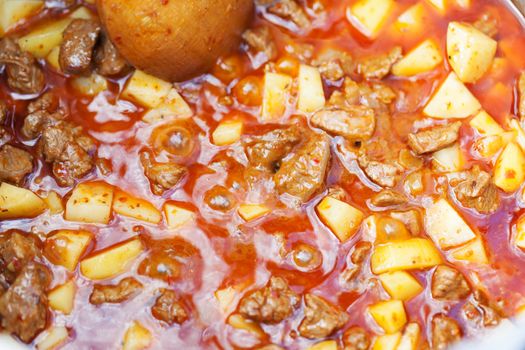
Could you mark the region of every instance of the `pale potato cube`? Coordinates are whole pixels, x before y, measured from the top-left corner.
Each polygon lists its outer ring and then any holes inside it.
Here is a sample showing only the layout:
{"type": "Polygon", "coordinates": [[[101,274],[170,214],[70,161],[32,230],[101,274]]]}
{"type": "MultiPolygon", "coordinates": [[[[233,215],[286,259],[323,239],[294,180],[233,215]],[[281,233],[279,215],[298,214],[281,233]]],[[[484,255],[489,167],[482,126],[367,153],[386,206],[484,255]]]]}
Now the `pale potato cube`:
{"type": "Polygon", "coordinates": [[[438,265],[443,262],[438,250],[430,240],[422,238],[413,238],[402,241],[393,241],[377,246],[371,256],[371,269],[374,274],[381,274],[387,272],[391,272],[403,270],[424,269],[438,265]]]}
{"type": "Polygon", "coordinates": [[[46,239],[44,252],[48,260],[49,260],[54,264],[63,266],[71,272],[75,270],[80,258],[86,251],[93,239],[93,234],[87,231],[59,230],[46,239]]]}
{"type": "Polygon", "coordinates": [[[120,97],[131,100],[149,108],[154,108],[162,104],[172,89],[172,84],[168,82],[148,74],[140,70],[136,70],[128,81],[120,97]]]}
{"type": "Polygon", "coordinates": [[[471,127],[472,127],[481,135],[498,135],[504,132],[503,128],[485,111],[480,111],[469,123],[471,127]]]}
{"type": "Polygon", "coordinates": [[[385,332],[390,334],[395,333],[399,331],[405,326],[407,319],[405,309],[402,301],[398,300],[392,300],[386,301],[379,302],[368,307],[368,311],[373,318],[376,322],[385,332]]]}
{"type": "Polygon", "coordinates": [[[108,90],[108,83],[106,79],[102,76],[92,72],[90,76],[78,76],[71,79],[71,84],[74,89],[78,92],[84,95],[91,96],[95,96],[104,91],[108,90]]]}
{"type": "Polygon", "coordinates": [[[98,252],[91,256],[81,261],[80,266],[80,270],[85,277],[94,280],[100,280],[113,277],[125,271],[129,266],[144,250],[144,247],[139,238],[134,238],[123,243],[120,243],[98,252]]]}
{"type": "Polygon", "coordinates": [[[264,79],[262,110],[261,116],[264,121],[272,121],[281,118],[286,110],[288,102],[289,95],[293,80],[292,77],[285,74],[266,72],[264,79]]]}
{"type": "Polygon", "coordinates": [[[224,146],[232,144],[240,140],[243,130],[243,122],[239,120],[234,120],[232,121],[224,121],[220,123],[212,133],[212,141],[214,145],[220,146],[224,146]]]}
{"type": "Polygon", "coordinates": [[[521,186],[525,179],[525,156],[521,148],[514,142],[510,142],[501,153],[496,162],[494,170],[494,184],[504,191],[509,193],[517,190],[521,186]]]}
{"type": "Polygon", "coordinates": [[[76,290],[76,285],[72,279],[64,284],[56,287],[48,293],[48,298],[49,306],[53,309],[67,315],[73,310],[76,290]]]}
{"type": "Polygon", "coordinates": [[[218,303],[221,310],[225,313],[226,313],[234,306],[233,303],[235,299],[239,292],[239,289],[234,286],[230,286],[225,288],[216,290],[214,294],[215,297],[218,303]]]}
{"type": "Polygon", "coordinates": [[[425,21],[425,8],[421,2],[419,2],[411,6],[400,15],[394,23],[394,25],[398,30],[402,32],[411,31],[415,31],[419,30],[424,27],[425,21]]]}
{"type": "Polygon", "coordinates": [[[478,264],[488,264],[489,261],[485,247],[481,237],[478,236],[472,241],[452,251],[451,254],[454,259],[471,263],[478,264]]]}
{"type": "Polygon", "coordinates": [[[124,336],[122,343],[122,350],[142,350],[147,348],[152,344],[153,338],[151,332],[137,321],[134,321],[131,325],[127,330],[124,336]]]}
{"type": "Polygon", "coordinates": [[[318,68],[302,64],[299,68],[298,79],[299,83],[298,88],[298,109],[305,113],[312,113],[324,107],[326,101],[324,91],[321,75],[318,68]]]}
{"type": "Polygon", "coordinates": [[[450,22],[448,27],[447,36],[447,52],[450,65],[456,73],[460,80],[467,83],[471,83],[475,82],[483,76],[491,67],[497,48],[497,42],[474,27],[470,24],[455,22],[450,22]]]}
{"type": "Polygon", "coordinates": [[[113,194],[114,190],[112,186],[101,182],[80,183],[73,191],[66,205],[65,219],[71,221],[76,221],[80,222],[105,224],[109,223],[113,199],[113,194]]]}
{"type": "Polygon", "coordinates": [[[503,138],[499,135],[491,135],[489,136],[482,137],[476,140],[473,144],[473,148],[481,157],[485,158],[489,158],[493,156],[501,150],[505,146],[503,138]]]}
{"type": "Polygon", "coordinates": [[[392,72],[394,75],[407,77],[425,73],[431,71],[444,61],[439,48],[433,40],[427,39],[414,48],[392,67],[392,72]]]}
{"type": "Polygon", "coordinates": [[[191,117],[193,113],[190,107],[176,89],[172,88],[166,97],[163,98],[161,103],[156,107],[150,110],[144,114],[142,120],[146,122],[151,123],[166,121],[182,118],[186,118],[191,117]]]}
{"type": "Polygon", "coordinates": [[[418,345],[421,331],[420,327],[418,323],[408,323],[405,329],[396,350],[417,350],[418,345]]]}
{"type": "Polygon", "coordinates": [[[438,12],[442,13],[442,14],[446,12],[446,1],[444,0],[427,0],[434,8],[438,10],[438,12]]]}
{"type": "Polygon", "coordinates": [[[394,5],[394,0],[360,0],[351,5],[347,10],[347,19],[364,35],[371,39],[375,39],[379,34],[389,16],[392,12],[394,5]]]}
{"type": "Polygon", "coordinates": [[[258,323],[255,322],[248,319],[246,319],[239,314],[233,314],[228,317],[227,323],[234,328],[246,331],[254,335],[259,338],[263,338],[267,335],[265,333],[258,323]]]}
{"type": "Polygon", "coordinates": [[[510,119],[509,124],[510,128],[515,132],[515,140],[521,148],[523,150],[525,150],[525,132],[520,124],[518,120],[513,118],[514,119],[510,119]]]}
{"type": "Polygon", "coordinates": [[[61,68],[60,66],[59,59],[60,47],[58,46],[51,49],[51,50],[47,56],[46,59],[49,65],[56,70],[56,71],[61,72],[61,68]]]}
{"type": "Polygon", "coordinates": [[[239,206],[238,212],[241,217],[242,218],[246,221],[251,221],[261,217],[265,215],[270,212],[270,208],[264,205],[258,204],[243,204],[239,206]]]}
{"type": "Polygon", "coordinates": [[[69,337],[69,332],[67,328],[63,326],[53,326],[47,330],[43,337],[39,337],[39,340],[37,341],[36,348],[39,350],[53,350],[57,349],[67,341],[69,337]]]}
{"type": "Polygon", "coordinates": [[[387,292],[392,298],[397,300],[406,301],[411,299],[422,292],[423,288],[419,282],[409,273],[405,271],[396,271],[394,272],[386,273],[379,275],[379,279],[387,292]]]}
{"type": "Polygon", "coordinates": [[[18,42],[22,50],[29,52],[38,58],[44,58],[50,53],[52,49],[59,46],[62,41],[63,36],[62,35],[64,31],[71,21],[70,17],[61,20],[50,22],[36,28],[26,35],[20,38],[18,42]]]}
{"type": "Polygon", "coordinates": [[[448,147],[440,150],[432,154],[432,165],[434,170],[445,173],[450,172],[454,172],[461,171],[463,168],[465,163],[465,159],[458,142],[448,147]]]}
{"type": "Polygon", "coordinates": [[[0,184],[0,220],[23,218],[30,218],[38,216],[47,209],[46,203],[39,197],[31,191],[24,188],[18,187],[4,182],[0,184]]]}
{"type": "Polygon", "coordinates": [[[430,206],[426,208],[424,220],[426,232],[441,249],[445,249],[461,245],[473,240],[476,236],[474,232],[448,201],[442,197],[430,206]]]}
{"type": "Polygon", "coordinates": [[[521,249],[525,249],[525,215],[521,215],[516,224],[516,236],[514,242],[517,247],[521,249]]]}
{"type": "Polygon", "coordinates": [[[50,191],[47,195],[47,196],[42,198],[46,204],[49,210],[50,214],[54,215],[62,213],[64,210],[64,206],[62,200],[62,199],[58,193],[54,191],[50,191]]]}
{"type": "Polygon", "coordinates": [[[116,190],[114,194],[113,204],[112,208],[114,212],[120,215],[156,224],[160,222],[162,218],[161,212],[151,203],[141,198],[135,197],[121,190],[116,190]]]}
{"type": "Polygon", "coordinates": [[[173,229],[179,228],[189,222],[194,220],[195,214],[191,211],[187,209],[181,207],[174,204],[166,203],[164,206],[164,212],[166,219],[168,228],[173,229]]]}
{"type": "Polygon", "coordinates": [[[319,343],[317,343],[312,346],[307,349],[309,350],[338,350],[338,346],[336,341],[334,340],[327,340],[319,343]]]}
{"type": "Polygon", "coordinates": [[[2,0],[0,3],[0,34],[4,33],[15,26],[18,22],[36,13],[42,8],[44,4],[44,0],[2,0]]]}
{"type": "Polygon", "coordinates": [[[320,218],[331,230],[340,241],[344,242],[351,238],[358,229],[364,218],[364,214],[358,209],[345,202],[339,200],[329,196],[326,196],[317,206],[317,212],[320,218]]]}
{"type": "Polygon", "coordinates": [[[375,339],[372,349],[373,350],[396,350],[397,347],[400,341],[402,336],[401,332],[397,332],[393,334],[387,334],[379,336],[375,339]]]}
{"type": "Polygon", "coordinates": [[[423,113],[429,117],[446,119],[465,118],[474,114],[481,109],[481,105],[474,95],[469,90],[458,78],[456,74],[451,72],[432,97],[424,108],[423,113]]]}

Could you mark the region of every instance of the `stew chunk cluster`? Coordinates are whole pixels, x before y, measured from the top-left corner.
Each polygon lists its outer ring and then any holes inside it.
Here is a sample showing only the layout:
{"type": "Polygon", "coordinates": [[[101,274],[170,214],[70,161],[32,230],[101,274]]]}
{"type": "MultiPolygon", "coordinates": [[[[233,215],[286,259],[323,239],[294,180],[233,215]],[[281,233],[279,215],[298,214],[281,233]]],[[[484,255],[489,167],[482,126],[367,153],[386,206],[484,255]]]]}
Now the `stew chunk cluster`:
{"type": "Polygon", "coordinates": [[[498,0],[256,0],[256,17],[235,53],[218,61],[211,73],[176,85],[131,68],[107,37],[91,0],[0,0],[0,323],[2,330],[34,349],[174,349],[443,350],[462,339],[478,336],[525,309],[525,30],[498,0]]]}

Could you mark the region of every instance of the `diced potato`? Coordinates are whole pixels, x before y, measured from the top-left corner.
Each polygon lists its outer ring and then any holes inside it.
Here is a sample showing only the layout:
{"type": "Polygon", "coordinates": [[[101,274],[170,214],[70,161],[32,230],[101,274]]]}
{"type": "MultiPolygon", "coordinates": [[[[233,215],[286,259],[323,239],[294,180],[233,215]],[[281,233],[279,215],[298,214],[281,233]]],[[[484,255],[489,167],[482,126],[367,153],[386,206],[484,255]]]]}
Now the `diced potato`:
{"type": "Polygon", "coordinates": [[[405,309],[402,301],[398,300],[391,300],[389,301],[383,301],[375,304],[368,307],[369,312],[376,322],[385,332],[390,334],[395,333],[399,331],[406,325],[407,319],[405,309]]]}
{"type": "Polygon", "coordinates": [[[497,42],[469,24],[456,22],[450,22],[448,27],[447,36],[447,52],[450,64],[461,81],[468,83],[473,83],[482,77],[491,67],[497,48],[497,42]]]}
{"type": "Polygon", "coordinates": [[[142,253],[144,248],[139,238],[134,238],[123,243],[117,244],[95,254],[81,261],[80,265],[80,269],[83,275],[88,278],[94,280],[99,280],[109,278],[117,275],[123,272],[128,268],[132,261],[142,253]]]}
{"type": "Polygon", "coordinates": [[[42,8],[44,4],[44,0],[0,0],[0,35],[6,32],[17,24],[21,20],[30,16],[38,11],[42,8]]]}
{"type": "Polygon", "coordinates": [[[176,89],[172,88],[166,97],[164,97],[159,105],[145,113],[142,119],[144,121],[150,123],[176,119],[179,118],[186,118],[191,117],[193,113],[190,107],[176,89]]]}
{"type": "Polygon", "coordinates": [[[379,34],[388,17],[392,12],[394,4],[394,0],[359,0],[347,9],[347,18],[360,32],[369,38],[372,39],[376,38],[379,34]]]}
{"type": "Polygon", "coordinates": [[[18,187],[4,182],[0,184],[0,220],[22,218],[30,218],[38,216],[47,209],[46,203],[39,197],[31,191],[24,188],[18,187]]]}
{"type": "Polygon", "coordinates": [[[430,240],[422,238],[413,238],[403,241],[395,241],[382,244],[376,247],[371,258],[371,269],[374,274],[381,274],[387,272],[391,272],[403,270],[419,269],[423,269],[435,266],[443,262],[438,250],[430,240]]]}
{"type": "Polygon", "coordinates": [[[317,205],[317,212],[322,221],[326,224],[341,242],[347,241],[356,232],[364,218],[364,214],[358,209],[349,204],[329,196],[327,196],[317,205]]]}
{"type": "Polygon", "coordinates": [[[95,17],[93,13],[87,7],[81,6],[72,13],[71,13],[69,17],[73,19],[94,19],[95,17]]]}
{"type": "Polygon", "coordinates": [[[258,204],[243,204],[239,206],[238,212],[241,217],[242,218],[246,221],[251,221],[263,216],[270,212],[270,208],[264,205],[258,204]]]}
{"type": "Polygon", "coordinates": [[[496,135],[500,134],[504,132],[503,128],[485,111],[481,111],[469,122],[470,126],[474,128],[481,135],[496,135]]]}
{"type": "Polygon", "coordinates": [[[373,345],[372,350],[396,350],[397,347],[400,341],[402,336],[401,332],[397,332],[397,333],[378,336],[375,340],[373,345]]]}
{"type": "Polygon", "coordinates": [[[455,172],[460,171],[463,169],[465,161],[464,156],[458,143],[456,143],[448,147],[440,150],[432,154],[432,165],[435,170],[441,172],[455,172]]]}
{"type": "Polygon", "coordinates": [[[234,306],[233,303],[237,294],[239,293],[239,290],[233,286],[230,286],[225,288],[217,290],[214,294],[216,298],[221,310],[226,313],[227,312],[234,306]]]}
{"type": "Polygon", "coordinates": [[[52,49],[47,56],[47,58],[46,59],[50,66],[55,69],[55,70],[60,72],[61,70],[60,64],[59,61],[59,57],[60,47],[57,46],[52,49]]]}
{"type": "Polygon", "coordinates": [[[64,210],[64,206],[62,200],[62,199],[58,193],[54,191],[50,191],[47,195],[47,197],[42,198],[43,200],[46,204],[49,210],[50,214],[54,215],[62,213],[64,210]]]}
{"type": "Polygon", "coordinates": [[[516,133],[515,136],[516,136],[515,140],[521,148],[523,150],[525,150],[525,132],[520,124],[518,120],[513,118],[514,119],[510,119],[509,124],[510,128],[516,133]]]}
{"type": "Polygon", "coordinates": [[[77,76],[71,80],[71,84],[76,91],[84,95],[94,96],[108,89],[108,84],[107,80],[103,77],[95,73],[90,74],[92,75],[86,77],[82,76],[77,76]]]}
{"type": "Polygon", "coordinates": [[[307,349],[310,350],[338,350],[338,346],[336,341],[334,340],[327,340],[316,344],[315,344],[307,349]]]}
{"type": "Polygon", "coordinates": [[[73,191],[66,205],[65,219],[71,221],[77,221],[81,222],[107,224],[110,220],[114,188],[106,183],[98,182],[79,183],[73,191]]]}
{"type": "Polygon", "coordinates": [[[418,323],[408,323],[405,329],[396,350],[417,350],[418,345],[421,331],[420,327],[418,323]]]}
{"type": "Polygon", "coordinates": [[[445,0],[427,0],[431,5],[441,13],[445,13],[446,9],[446,4],[445,0]]]}
{"type": "Polygon", "coordinates": [[[53,309],[67,315],[70,314],[73,309],[76,290],[76,286],[74,281],[70,280],[64,284],[57,287],[52,290],[48,293],[48,298],[49,306],[53,309]]]}
{"type": "Polygon", "coordinates": [[[191,221],[193,221],[196,215],[191,211],[184,208],[178,206],[174,204],[166,203],[164,206],[164,213],[166,218],[167,224],[170,229],[175,229],[180,227],[191,221]]]}
{"type": "Polygon", "coordinates": [[[140,70],[136,70],[128,81],[126,86],[122,92],[121,97],[137,102],[146,107],[150,108],[154,108],[160,105],[172,90],[172,84],[168,82],[148,74],[140,70]]]}
{"type": "Polygon", "coordinates": [[[468,9],[471,5],[472,4],[472,0],[455,0],[455,3],[460,7],[464,9],[468,9]]]}
{"type": "Polygon", "coordinates": [[[446,199],[441,198],[426,209],[424,219],[426,232],[441,249],[445,249],[461,245],[474,239],[477,236],[464,220],[446,199]]]}
{"type": "Polygon", "coordinates": [[[407,54],[392,67],[392,74],[399,76],[412,76],[428,72],[432,70],[444,61],[439,48],[433,40],[427,39],[421,43],[407,54]]]}
{"type": "Polygon", "coordinates": [[[243,122],[239,120],[235,120],[233,121],[224,121],[219,124],[216,128],[212,134],[212,141],[215,145],[220,146],[224,146],[232,144],[240,140],[242,134],[243,128],[243,122]]]}
{"type": "Polygon", "coordinates": [[[402,32],[411,31],[416,31],[424,26],[425,22],[425,9],[422,3],[418,2],[410,7],[402,13],[394,23],[394,25],[398,30],[402,32]]]}
{"type": "Polygon", "coordinates": [[[394,299],[405,301],[411,299],[422,292],[423,288],[419,282],[409,273],[405,271],[394,271],[396,272],[385,273],[378,276],[384,288],[390,296],[394,299]]]}
{"type": "Polygon", "coordinates": [[[75,270],[80,258],[86,251],[93,239],[93,234],[87,231],[60,230],[46,238],[45,248],[44,252],[48,260],[49,260],[54,264],[63,266],[67,269],[72,272],[75,270]]]}
{"type": "Polygon", "coordinates": [[[504,146],[503,138],[498,135],[491,135],[489,136],[481,137],[474,142],[472,147],[480,156],[485,158],[489,158],[493,156],[501,150],[504,146]]]}
{"type": "Polygon", "coordinates": [[[20,38],[18,42],[22,50],[29,52],[38,58],[44,58],[50,53],[52,49],[59,46],[62,41],[62,34],[71,21],[70,17],[61,20],[48,23],[33,30],[28,34],[20,38]]]}
{"type": "Polygon", "coordinates": [[[134,321],[131,325],[127,330],[124,336],[122,344],[122,350],[142,350],[147,348],[152,344],[153,338],[151,332],[137,321],[134,321]]]}
{"type": "Polygon", "coordinates": [[[285,74],[266,72],[264,79],[263,97],[262,106],[262,119],[265,121],[272,121],[281,118],[286,110],[290,90],[293,80],[291,77],[285,74]]]}
{"type": "Polygon", "coordinates": [[[525,215],[522,215],[518,220],[516,224],[516,236],[514,242],[517,247],[521,249],[525,249],[525,215]]]}
{"type": "Polygon", "coordinates": [[[514,142],[510,142],[501,153],[495,165],[494,172],[494,184],[505,192],[514,192],[521,186],[525,179],[525,156],[521,148],[514,142]]]}
{"type": "Polygon", "coordinates": [[[231,326],[237,329],[246,331],[260,338],[264,338],[266,334],[262,329],[259,324],[250,320],[246,319],[239,314],[233,314],[228,317],[227,323],[231,326]]]}
{"type": "Polygon", "coordinates": [[[451,255],[454,259],[468,262],[478,264],[488,264],[489,261],[484,244],[480,236],[472,241],[452,251],[451,255]]]}
{"type": "Polygon", "coordinates": [[[65,343],[69,337],[69,332],[67,328],[63,326],[54,326],[47,330],[45,334],[42,338],[37,341],[36,348],[39,350],[53,350],[58,349],[61,345],[65,343]]]}
{"type": "Polygon", "coordinates": [[[324,91],[321,75],[318,68],[302,64],[299,68],[298,79],[299,83],[298,88],[298,109],[305,113],[310,113],[315,111],[324,107],[326,101],[324,91]]]}
{"type": "Polygon", "coordinates": [[[423,110],[424,114],[430,117],[447,119],[464,118],[471,116],[481,109],[481,105],[477,99],[459,79],[455,73],[451,72],[432,97],[423,110]]]}
{"type": "Polygon", "coordinates": [[[115,190],[113,204],[112,208],[114,212],[120,215],[133,218],[139,220],[146,221],[157,225],[162,220],[161,212],[151,203],[143,199],[131,195],[121,190],[115,190]]]}

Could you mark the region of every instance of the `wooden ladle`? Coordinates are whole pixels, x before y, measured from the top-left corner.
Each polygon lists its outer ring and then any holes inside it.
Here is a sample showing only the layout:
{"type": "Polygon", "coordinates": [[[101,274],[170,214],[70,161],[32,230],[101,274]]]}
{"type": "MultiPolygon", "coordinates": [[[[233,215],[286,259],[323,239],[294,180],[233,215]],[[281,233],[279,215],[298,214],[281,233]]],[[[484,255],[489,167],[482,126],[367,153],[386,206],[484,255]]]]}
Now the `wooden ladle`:
{"type": "Polygon", "coordinates": [[[253,13],[253,0],[97,0],[97,6],[101,20],[111,40],[125,58],[137,68],[169,81],[182,81],[196,76],[207,71],[216,62],[217,58],[228,53],[239,44],[240,36],[251,20],[253,13]]]}

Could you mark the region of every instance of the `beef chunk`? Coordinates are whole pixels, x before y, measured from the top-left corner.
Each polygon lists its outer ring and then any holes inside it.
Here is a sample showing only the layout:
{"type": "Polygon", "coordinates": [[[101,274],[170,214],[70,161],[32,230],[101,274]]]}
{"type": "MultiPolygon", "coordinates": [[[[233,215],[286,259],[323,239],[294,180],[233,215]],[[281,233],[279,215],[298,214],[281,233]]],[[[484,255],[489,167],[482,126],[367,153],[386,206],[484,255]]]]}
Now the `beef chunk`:
{"type": "Polygon", "coordinates": [[[311,118],[312,125],[325,131],[332,135],[342,136],[351,141],[360,140],[358,141],[367,140],[373,135],[375,128],[375,113],[371,108],[363,106],[354,105],[343,108],[337,108],[329,107],[316,112],[311,118]]]}
{"type": "Polygon", "coordinates": [[[343,51],[336,50],[332,49],[329,49],[322,52],[312,63],[315,66],[317,66],[322,76],[326,79],[332,81],[336,81],[341,79],[344,77],[352,74],[354,70],[354,66],[352,58],[349,54],[343,51]]]}
{"type": "Polygon", "coordinates": [[[47,304],[48,304],[46,291],[51,280],[50,273],[44,265],[31,262],[25,266],[9,289],[0,297],[0,308],[1,324],[4,329],[20,338],[23,342],[28,343],[41,331],[45,328],[47,317],[47,304]]]}
{"type": "Polygon", "coordinates": [[[253,136],[243,142],[248,159],[252,165],[260,169],[273,170],[283,158],[292,151],[293,147],[301,141],[302,133],[300,129],[296,126],[292,126],[285,129],[276,129],[259,136],[253,136]]]}
{"type": "Polygon", "coordinates": [[[279,277],[272,277],[267,286],[259,290],[251,292],[246,295],[241,299],[239,309],[240,314],[244,317],[259,322],[274,324],[282,321],[290,316],[299,303],[299,296],[290,289],[286,281],[279,277]]]}
{"type": "Polygon", "coordinates": [[[362,269],[363,264],[366,258],[369,254],[372,248],[372,244],[370,242],[362,241],[356,244],[353,251],[350,256],[350,262],[346,268],[342,272],[339,277],[339,281],[342,286],[347,289],[354,289],[362,286],[362,280],[358,279],[358,277],[362,269]]]}
{"type": "Polygon", "coordinates": [[[269,13],[273,14],[286,20],[290,20],[301,29],[304,29],[310,26],[310,21],[303,8],[294,0],[279,0],[271,4],[267,9],[269,13]]]}
{"type": "Polygon", "coordinates": [[[438,314],[433,317],[431,326],[432,332],[432,350],[445,350],[451,345],[457,342],[461,339],[461,330],[459,326],[455,320],[444,315],[438,314]]]}
{"type": "Polygon", "coordinates": [[[383,187],[394,187],[403,171],[403,167],[399,165],[397,161],[398,156],[394,154],[394,150],[388,147],[392,147],[386,142],[377,142],[373,141],[360,148],[357,159],[359,165],[366,175],[374,182],[383,187]]]}
{"type": "Polygon", "coordinates": [[[330,142],[329,138],[325,133],[321,134],[313,133],[296,151],[294,155],[288,158],[283,161],[279,170],[274,177],[275,185],[280,194],[286,193],[296,197],[305,202],[323,186],[330,158],[330,142]]]}
{"type": "Polygon", "coordinates": [[[99,34],[101,30],[100,24],[95,21],[86,19],[74,19],[65,30],[63,34],[63,40],[60,46],[59,59],[60,66],[63,71],[70,74],[83,74],[88,72],[91,68],[94,49],[98,39],[99,34]]]}
{"type": "Polygon", "coordinates": [[[393,190],[385,189],[375,195],[371,198],[371,202],[374,206],[379,207],[386,207],[395,206],[407,203],[407,198],[403,194],[393,190]]]}
{"type": "Polygon", "coordinates": [[[2,277],[1,284],[5,286],[13,283],[20,272],[29,262],[40,256],[41,249],[40,251],[39,241],[33,236],[19,231],[14,230],[0,234],[0,269],[2,277]]]}
{"type": "Polygon", "coordinates": [[[451,145],[457,141],[459,130],[461,126],[461,122],[456,122],[447,125],[434,127],[428,130],[418,132],[418,133],[408,135],[408,144],[412,150],[418,154],[423,154],[438,151],[446,147],[451,145]]]}
{"type": "Polygon", "coordinates": [[[358,265],[362,264],[364,260],[368,255],[370,252],[372,248],[372,244],[369,242],[363,241],[357,243],[351,255],[351,262],[354,264],[358,265]]]}
{"type": "Polygon", "coordinates": [[[177,323],[177,324],[181,324],[187,320],[188,320],[189,316],[185,308],[181,299],[174,290],[162,289],[161,294],[157,299],[151,310],[153,316],[157,319],[165,322],[170,325],[177,323]]]}
{"type": "Polygon", "coordinates": [[[463,206],[474,209],[483,214],[488,214],[497,210],[499,206],[499,196],[497,188],[492,182],[490,174],[480,169],[479,166],[474,166],[471,170],[460,173],[458,180],[451,181],[451,185],[453,185],[456,196],[463,206]]]}
{"type": "Polygon", "coordinates": [[[0,100],[0,124],[4,124],[7,120],[8,108],[7,104],[3,101],[0,100]]]}
{"type": "Polygon", "coordinates": [[[145,152],[141,154],[141,162],[144,168],[144,173],[150,182],[153,194],[162,195],[165,191],[169,190],[177,185],[188,171],[185,167],[175,163],[159,163],[152,159],[150,154],[145,152]]]}
{"type": "Polygon", "coordinates": [[[49,126],[56,124],[60,120],[64,119],[65,115],[64,111],[59,108],[59,101],[56,95],[50,92],[46,92],[39,98],[29,103],[28,108],[28,114],[24,120],[24,123],[21,129],[23,136],[29,139],[33,139],[39,137],[44,129],[49,126]]]}
{"type": "Polygon", "coordinates": [[[299,326],[299,331],[302,336],[311,339],[320,338],[324,338],[329,336],[344,326],[348,320],[348,315],[344,312],[320,297],[312,294],[305,294],[305,317],[299,326]]]}
{"type": "Polygon", "coordinates": [[[255,28],[246,30],[242,36],[245,41],[249,46],[255,56],[261,56],[260,61],[265,62],[272,60],[276,58],[278,53],[277,48],[269,28],[265,26],[255,28]]]}
{"type": "Polygon", "coordinates": [[[369,57],[362,59],[358,62],[357,69],[358,73],[368,80],[373,79],[382,79],[390,73],[392,67],[402,56],[402,51],[401,47],[396,46],[387,53],[383,54],[373,57],[369,57]]]}
{"type": "Polygon", "coordinates": [[[31,173],[33,169],[33,162],[32,164],[33,157],[27,151],[9,145],[5,145],[0,148],[0,181],[4,181],[20,185],[27,175],[31,173]]]}
{"type": "Polygon", "coordinates": [[[476,289],[472,294],[472,300],[471,300],[464,304],[462,310],[467,319],[472,320],[486,327],[495,326],[499,324],[500,320],[500,312],[499,308],[493,305],[490,301],[485,293],[478,289],[476,289]]]}
{"type": "Polygon", "coordinates": [[[458,300],[467,297],[470,293],[470,288],[465,278],[457,269],[445,265],[441,265],[436,268],[432,277],[432,286],[431,291],[434,298],[442,300],[458,300]]]}
{"type": "Polygon", "coordinates": [[[22,51],[16,42],[12,39],[6,37],[0,41],[0,66],[5,65],[8,86],[14,91],[25,94],[36,94],[43,90],[45,83],[45,78],[42,70],[35,59],[30,53],[22,51]]]}
{"type": "Polygon", "coordinates": [[[525,72],[522,72],[519,77],[518,82],[518,113],[521,122],[525,122],[525,72]]]}
{"type": "Polygon", "coordinates": [[[95,63],[97,71],[100,75],[107,76],[111,76],[120,75],[128,71],[130,68],[129,64],[126,61],[120,54],[117,49],[112,43],[106,35],[102,35],[99,46],[97,46],[95,54],[95,63]]]}
{"type": "Polygon", "coordinates": [[[141,283],[135,279],[131,277],[127,277],[118,282],[116,285],[108,285],[96,284],[90,296],[90,303],[95,305],[99,305],[105,303],[120,303],[125,301],[129,299],[138,293],[143,287],[141,283]]]}
{"type": "Polygon", "coordinates": [[[344,346],[343,350],[365,350],[369,349],[371,343],[369,336],[365,330],[360,327],[354,326],[345,331],[342,338],[344,346]]]}
{"type": "Polygon", "coordinates": [[[473,24],[474,27],[485,34],[490,37],[495,37],[498,33],[498,28],[499,24],[497,18],[496,18],[489,13],[483,13],[473,24]]]}
{"type": "Polygon", "coordinates": [[[43,155],[46,162],[52,163],[52,171],[58,183],[63,186],[72,186],[76,180],[81,178],[91,171],[94,166],[94,161],[90,153],[94,152],[95,146],[94,141],[89,137],[84,135],[81,128],[65,122],[60,122],[52,126],[47,127],[43,130],[41,138],[39,142],[39,148],[43,155]]]}

